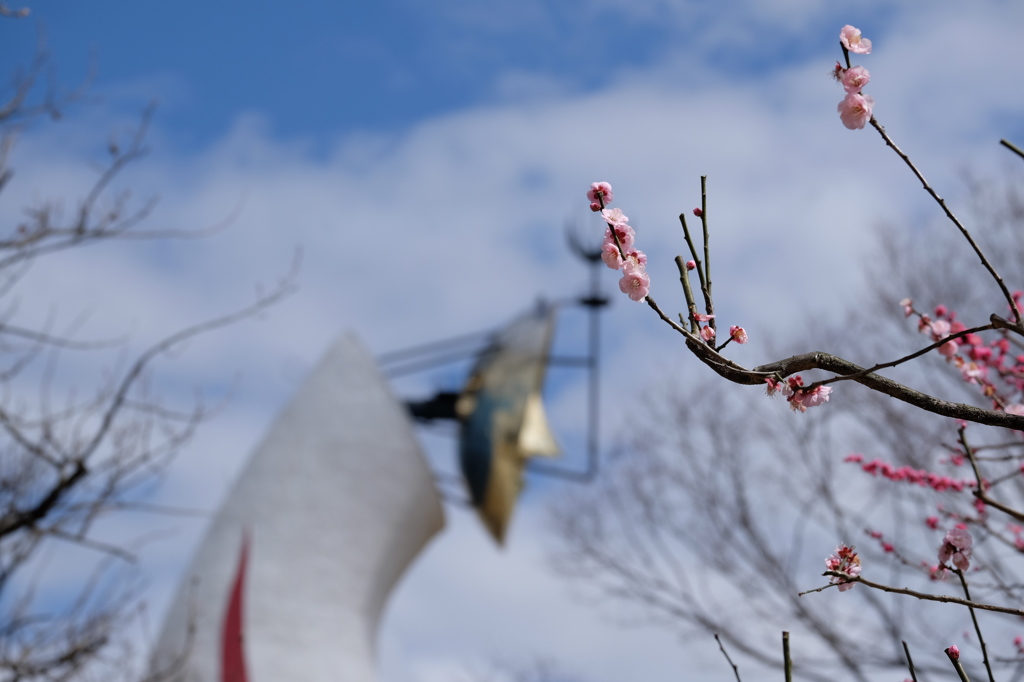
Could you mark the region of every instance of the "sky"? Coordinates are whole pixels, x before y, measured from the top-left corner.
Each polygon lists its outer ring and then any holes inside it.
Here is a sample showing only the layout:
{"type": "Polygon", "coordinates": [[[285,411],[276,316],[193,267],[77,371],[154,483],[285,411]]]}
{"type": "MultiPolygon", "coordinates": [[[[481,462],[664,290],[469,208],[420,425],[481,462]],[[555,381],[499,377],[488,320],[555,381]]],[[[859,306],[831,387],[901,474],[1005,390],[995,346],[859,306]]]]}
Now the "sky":
{"type": "MultiPolygon", "coordinates": [[[[854,60],[870,69],[876,116],[942,193],[956,197],[963,172],[999,173],[1009,161],[998,139],[1024,140],[1017,29],[1024,20],[1024,6],[1005,0],[930,3],[730,0],[524,0],[513,5],[486,0],[268,3],[150,3],[37,0],[28,19],[0,23],[0,60],[9,75],[29,59],[43,35],[60,93],[88,85],[58,122],[36,120],[21,130],[10,161],[17,174],[0,197],[0,218],[15,225],[25,207],[54,201],[69,213],[88,189],[109,140],[128,136],[148,103],[157,100],[146,157],[119,177],[111,192],[130,190],[136,205],[160,198],[144,229],[225,227],[202,239],[101,245],[59,254],[36,265],[23,282],[19,313],[27,323],[51,315],[67,325],[85,310],[84,336],[129,333],[128,352],[189,324],[244,306],[301,258],[296,293],[261,316],[198,340],[154,368],[154,383],[171,398],[189,398],[197,387],[229,400],[168,468],[152,500],[214,510],[245,459],[308,370],[337,336],[352,329],[374,354],[502,325],[537,299],[579,295],[588,275],[564,246],[567,222],[595,244],[602,232],[583,195],[592,181],[610,181],[648,256],[653,295],[668,312],[684,307],[672,258],[684,249],[676,216],[700,204],[700,175],[706,175],[719,325],[743,324],[752,341],[731,356],[748,366],[769,360],[766,338],[805,351],[787,332],[853,304],[876,221],[915,225],[937,214],[914,178],[872,130],[847,131],[835,112],[843,90],[830,79],[841,26],[852,23],[874,42],[874,53],[854,60]]],[[[594,682],[624,679],[669,680],[694,667],[708,680],[732,675],[708,642],[683,641],[654,627],[625,626],[613,608],[587,602],[545,566],[544,506],[564,485],[531,479],[507,548],[498,551],[469,514],[449,507],[447,530],[428,549],[394,594],[379,640],[382,681],[449,681],[469,664],[548,657],[594,682]]],[[[607,272],[602,285],[615,301],[605,318],[604,441],[628,430],[630,412],[655,382],[706,372],[649,309],[618,295],[615,274],[607,272]]],[[[162,537],[146,544],[141,568],[154,629],[204,528],[201,520],[133,518],[111,523],[104,533],[162,537]]],[[[553,427],[569,448],[566,466],[580,466],[583,378],[560,374],[548,395],[553,427]]],[[[396,381],[396,393],[415,397],[459,385],[462,367],[396,381]]],[[[556,343],[569,353],[580,339],[580,318],[568,313],[556,343]]],[[[435,467],[450,470],[452,453],[444,438],[427,438],[435,467]]],[[[99,371],[71,360],[66,371],[82,383],[99,371]]]]}

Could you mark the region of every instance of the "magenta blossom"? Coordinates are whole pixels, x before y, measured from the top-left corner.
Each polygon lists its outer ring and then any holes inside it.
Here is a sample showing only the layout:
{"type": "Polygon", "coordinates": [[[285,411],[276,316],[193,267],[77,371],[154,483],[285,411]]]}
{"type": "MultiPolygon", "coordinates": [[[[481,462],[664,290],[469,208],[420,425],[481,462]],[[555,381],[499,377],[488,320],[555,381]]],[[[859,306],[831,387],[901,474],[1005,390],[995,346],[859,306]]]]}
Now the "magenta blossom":
{"type": "Polygon", "coordinates": [[[587,198],[592,202],[591,209],[597,211],[611,203],[613,199],[613,194],[611,185],[606,182],[595,182],[591,184],[591,188],[587,193],[587,198]],[[594,209],[596,203],[598,208],[594,209]]]}
{"type": "MultiPolygon", "coordinates": [[[[837,546],[836,552],[825,560],[827,570],[842,573],[851,578],[859,577],[861,570],[861,561],[853,547],[844,545],[837,546]]],[[[855,584],[839,576],[830,576],[830,584],[837,584],[840,591],[846,591],[852,588],[855,584]]]]}
{"type": "Polygon", "coordinates": [[[650,288],[650,279],[642,266],[634,266],[627,262],[623,268],[623,276],[619,282],[619,287],[622,292],[627,294],[632,301],[641,301],[648,295],[650,288]]]}
{"type": "Polygon", "coordinates": [[[841,81],[846,92],[853,94],[859,93],[867,85],[870,80],[870,74],[863,66],[855,66],[844,71],[841,81]]]}
{"type": "Polygon", "coordinates": [[[958,570],[964,571],[968,569],[973,541],[971,535],[966,529],[957,527],[948,531],[938,551],[938,559],[941,566],[951,561],[958,570]]]}
{"type": "Polygon", "coordinates": [[[840,40],[843,46],[850,52],[860,54],[870,54],[872,46],[871,41],[862,37],[860,30],[850,25],[846,25],[841,29],[840,36],[840,40]]]}
{"type": "Polygon", "coordinates": [[[685,266],[688,271],[692,271],[696,268],[696,264],[694,260],[690,260],[686,262],[685,266]]]}
{"type": "Polygon", "coordinates": [[[959,649],[954,645],[952,645],[945,650],[945,651],[951,660],[956,661],[960,659],[960,653],[959,649]]]}
{"type": "Polygon", "coordinates": [[[837,108],[844,126],[850,129],[863,129],[872,116],[874,101],[871,96],[857,93],[850,93],[840,102],[837,108]]]}

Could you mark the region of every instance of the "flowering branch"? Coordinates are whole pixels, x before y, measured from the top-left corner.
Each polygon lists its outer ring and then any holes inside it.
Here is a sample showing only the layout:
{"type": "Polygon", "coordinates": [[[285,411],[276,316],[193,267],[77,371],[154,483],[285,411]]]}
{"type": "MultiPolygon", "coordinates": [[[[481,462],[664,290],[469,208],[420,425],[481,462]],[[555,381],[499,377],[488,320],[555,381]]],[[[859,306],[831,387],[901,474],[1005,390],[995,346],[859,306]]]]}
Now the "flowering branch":
{"type": "MultiPolygon", "coordinates": [[[[892,587],[867,580],[860,576],[853,576],[837,571],[827,570],[821,575],[842,579],[845,584],[858,583],[870,588],[886,592],[914,597],[921,600],[958,604],[966,607],[1024,617],[1024,610],[977,602],[968,599],[945,595],[934,595],[904,588],[892,587]]],[[[832,584],[799,593],[798,597],[815,592],[819,592],[834,586],[832,584]]]]}

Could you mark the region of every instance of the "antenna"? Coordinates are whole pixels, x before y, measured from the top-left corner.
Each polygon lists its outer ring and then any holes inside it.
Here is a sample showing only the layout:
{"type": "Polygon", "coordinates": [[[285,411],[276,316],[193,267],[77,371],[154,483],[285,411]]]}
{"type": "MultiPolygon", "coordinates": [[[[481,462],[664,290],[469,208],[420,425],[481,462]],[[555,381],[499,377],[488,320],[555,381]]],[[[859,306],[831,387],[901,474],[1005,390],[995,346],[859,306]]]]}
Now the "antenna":
{"type": "Polygon", "coordinates": [[[540,463],[530,463],[529,472],[585,483],[592,481],[597,473],[599,465],[600,439],[600,385],[599,381],[600,359],[600,315],[611,301],[601,293],[600,284],[601,246],[588,247],[580,237],[574,223],[567,220],[565,227],[566,237],[570,250],[586,264],[590,271],[590,287],[587,295],[576,299],[574,303],[587,309],[589,319],[588,348],[586,356],[576,357],[549,357],[548,365],[586,368],[588,376],[587,442],[587,467],[585,471],[575,471],[540,463]]]}

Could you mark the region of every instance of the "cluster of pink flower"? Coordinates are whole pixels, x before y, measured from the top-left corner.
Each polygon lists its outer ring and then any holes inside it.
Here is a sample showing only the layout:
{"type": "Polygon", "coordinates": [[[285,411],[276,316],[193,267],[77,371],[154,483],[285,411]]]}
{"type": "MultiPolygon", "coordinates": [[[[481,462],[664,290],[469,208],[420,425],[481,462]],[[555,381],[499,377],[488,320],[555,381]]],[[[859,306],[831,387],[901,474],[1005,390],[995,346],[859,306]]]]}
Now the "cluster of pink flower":
{"type": "Polygon", "coordinates": [[[817,406],[828,401],[832,389],[828,386],[818,386],[809,391],[801,388],[804,384],[801,375],[795,375],[782,382],[772,377],[766,377],[767,391],[768,395],[772,396],[777,392],[786,396],[792,410],[806,413],[807,408],[817,406]]]}
{"type": "MultiPolygon", "coordinates": [[[[1024,354],[1010,356],[1011,343],[1004,335],[988,344],[979,334],[967,334],[945,342],[938,348],[938,352],[959,370],[964,381],[978,386],[984,395],[992,400],[993,409],[1024,416],[1024,405],[1019,397],[1024,390],[1024,354]],[[1002,380],[1006,388],[1001,391],[992,378],[993,375],[1002,380]]],[[[900,302],[906,316],[918,315],[918,330],[929,335],[933,342],[938,342],[950,336],[964,331],[966,327],[956,319],[956,314],[942,305],[936,306],[932,315],[919,312],[914,308],[912,299],[907,298],[900,302]]],[[[1013,294],[1015,301],[1020,301],[1024,292],[1017,291],[1013,294]]]]}
{"type": "Polygon", "coordinates": [[[628,219],[619,208],[611,209],[606,208],[613,201],[613,193],[610,184],[606,182],[594,182],[587,194],[593,212],[600,212],[607,225],[602,250],[602,259],[609,268],[623,271],[623,276],[619,282],[620,290],[635,301],[641,301],[648,295],[650,287],[650,279],[645,270],[647,258],[643,252],[634,248],[635,232],[628,223],[628,219]]]}
{"type": "MultiPolygon", "coordinates": [[[[862,90],[870,80],[870,73],[862,65],[845,68],[837,61],[833,75],[843,86],[847,94],[837,108],[844,125],[850,129],[862,129],[871,118],[874,102],[870,95],[863,94],[862,90]]],[[[862,37],[860,30],[847,24],[841,29],[840,36],[841,43],[847,53],[871,54],[871,41],[862,37]]]]}
{"type": "Polygon", "coordinates": [[[974,487],[977,483],[972,480],[959,480],[932,472],[914,469],[908,466],[896,467],[889,463],[877,459],[864,463],[864,458],[862,454],[853,453],[844,458],[844,462],[862,463],[861,468],[866,472],[875,476],[881,475],[893,481],[903,481],[929,487],[939,492],[951,489],[960,492],[966,488],[974,487]]]}
{"type": "Polygon", "coordinates": [[[969,567],[973,540],[969,532],[961,524],[946,533],[943,541],[938,551],[938,559],[940,566],[944,566],[951,561],[956,568],[965,572],[969,567]]]}
{"type": "MultiPolygon", "coordinates": [[[[835,553],[825,560],[826,569],[844,574],[852,578],[858,577],[861,572],[861,561],[853,547],[844,544],[838,546],[835,553]]],[[[830,576],[830,584],[839,584],[838,591],[846,591],[852,588],[855,584],[838,576],[830,576]]]]}

